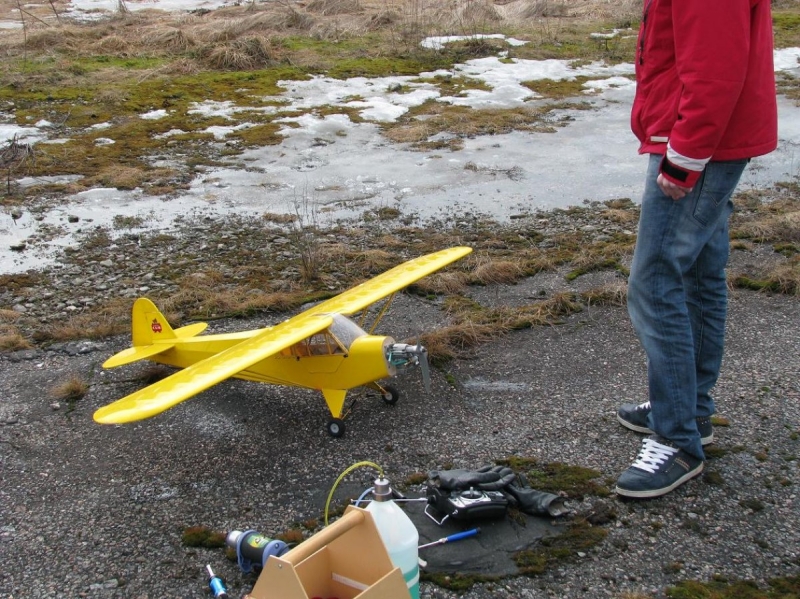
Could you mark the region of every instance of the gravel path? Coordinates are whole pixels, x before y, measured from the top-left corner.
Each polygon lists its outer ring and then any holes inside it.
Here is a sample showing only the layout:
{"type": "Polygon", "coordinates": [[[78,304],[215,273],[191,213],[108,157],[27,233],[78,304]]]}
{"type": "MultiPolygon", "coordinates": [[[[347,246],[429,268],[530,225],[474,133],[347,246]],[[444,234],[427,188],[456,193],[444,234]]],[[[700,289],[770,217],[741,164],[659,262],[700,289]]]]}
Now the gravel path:
{"type": "MultiPolygon", "coordinates": [[[[597,469],[600,483],[610,486],[637,453],[640,437],[618,425],[614,413],[619,402],[643,400],[645,393],[645,361],[622,307],[590,307],[558,326],[533,328],[504,335],[433,373],[432,393],[425,393],[415,373],[396,382],[404,395],[395,407],[374,400],[356,403],[345,438],[331,439],[323,430],[327,412],[316,393],[229,380],[152,420],[113,428],[92,423],[92,411],[141,385],[134,380],[145,364],[103,372],[101,362],[127,345],[127,337],[100,342],[80,341],[0,356],[0,555],[0,598],[127,597],[138,599],[208,597],[203,568],[208,563],[226,580],[234,598],[250,590],[255,578],[242,575],[221,549],[185,548],[180,538],[185,527],[200,525],[220,531],[253,527],[271,536],[322,514],[328,491],[341,471],[362,459],[379,463],[394,481],[444,466],[473,467],[513,455],[597,469]],[[49,390],[74,375],[91,381],[91,392],[71,406],[53,400],[49,390]]],[[[604,542],[569,557],[536,578],[516,577],[474,586],[463,598],[596,597],[664,596],[665,588],[685,579],[752,579],[763,587],[768,579],[800,573],[800,365],[800,305],[797,298],[738,291],[731,297],[728,350],[716,396],[720,415],[730,426],[716,426],[716,449],[703,477],[656,501],[624,501],[613,495],[568,502],[575,515],[603,508],[612,515],[604,542]]],[[[382,325],[398,339],[447,322],[438,303],[402,295],[382,325]]],[[[472,291],[481,302],[510,303],[571,287],[560,273],[538,275],[513,286],[497,285],[472,291]]],[[[265,319],[211,323],[212,332],[265,326],[265,319]]],[[[423,582],[422,597],[448,599],[457,594],[423,582]]],[[[368,487],[371,472],[355,475],[353,486],[368,487]]],[[[580,277],[573,285],[592,284],[588,277],[580,277]]]]}

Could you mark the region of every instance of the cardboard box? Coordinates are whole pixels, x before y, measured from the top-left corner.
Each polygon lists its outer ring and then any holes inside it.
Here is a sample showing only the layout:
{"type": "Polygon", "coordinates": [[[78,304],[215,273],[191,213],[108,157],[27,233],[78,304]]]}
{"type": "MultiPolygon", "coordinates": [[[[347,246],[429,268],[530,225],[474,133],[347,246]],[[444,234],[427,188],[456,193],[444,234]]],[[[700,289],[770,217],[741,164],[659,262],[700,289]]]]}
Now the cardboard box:
{"type": "Polygon", "coordinates": [[[401,571],[398,567],[393,566],[370,513],[354,506],[349,506],[343,517],[280,557],[270,556],[250,594],[244,599],[330,599],[410,599],[410,595],[401,571]]]}

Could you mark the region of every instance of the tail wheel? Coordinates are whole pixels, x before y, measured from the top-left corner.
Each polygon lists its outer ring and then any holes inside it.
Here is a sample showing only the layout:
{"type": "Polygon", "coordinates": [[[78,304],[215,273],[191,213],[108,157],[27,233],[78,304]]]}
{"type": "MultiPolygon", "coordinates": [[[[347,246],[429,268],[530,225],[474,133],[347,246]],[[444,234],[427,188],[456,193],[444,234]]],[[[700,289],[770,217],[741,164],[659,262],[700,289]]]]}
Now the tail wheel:
{"type": "Polygon", "coordinates": [[[329,435],[335,438],[338,438],[344,435],[345,431],[345,427],[344,423],[341,419],[335,418],[327,423],[326,429],[329,435]]]}
{"type": "Polygon", "coordinates": [[[384,402],[389,405],[393,405],[397,403],[400,398],[400,394],[398,390],[394,387],[389,385],[384,385],[386,386],[381,386],[380,391],[381,396],[384,402]]]}

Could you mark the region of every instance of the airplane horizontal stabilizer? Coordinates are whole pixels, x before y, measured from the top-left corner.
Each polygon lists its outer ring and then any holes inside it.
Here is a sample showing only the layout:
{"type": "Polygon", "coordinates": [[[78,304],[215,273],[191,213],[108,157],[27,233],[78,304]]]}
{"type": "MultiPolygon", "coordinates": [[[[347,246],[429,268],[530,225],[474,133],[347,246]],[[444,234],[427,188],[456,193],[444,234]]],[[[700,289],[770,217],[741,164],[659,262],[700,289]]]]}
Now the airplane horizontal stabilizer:
{"type": "Polygon", "coordinates": [[[114,355],[105,361],[102,366],[107,369],[125,365],[139,360],[146,359],[170,349],[176,345],[173,343],[158,344],[145,346],[132,347],[122,351],[114,355]]]}

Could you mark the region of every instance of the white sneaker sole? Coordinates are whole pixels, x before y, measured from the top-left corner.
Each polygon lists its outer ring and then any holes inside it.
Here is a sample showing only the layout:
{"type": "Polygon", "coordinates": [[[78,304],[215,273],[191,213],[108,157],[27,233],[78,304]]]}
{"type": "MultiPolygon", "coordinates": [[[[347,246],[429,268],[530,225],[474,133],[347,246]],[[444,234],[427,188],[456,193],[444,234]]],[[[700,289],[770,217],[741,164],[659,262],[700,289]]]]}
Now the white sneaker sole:
{"type": "Polygon", "coordinates": [[[704,468],[704,464],[702,461],[697,468],[688,472],[669,486],[664,488],[651,490],[643,490],[639,491],[623,489],[617,486],[615,492],[619,495],[632,498],[656,498],[667,494],[677,488],[677,487],[701,474],[704,468]]]}

